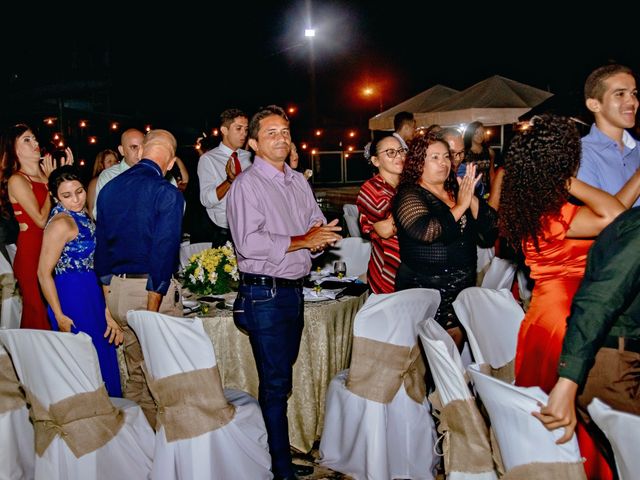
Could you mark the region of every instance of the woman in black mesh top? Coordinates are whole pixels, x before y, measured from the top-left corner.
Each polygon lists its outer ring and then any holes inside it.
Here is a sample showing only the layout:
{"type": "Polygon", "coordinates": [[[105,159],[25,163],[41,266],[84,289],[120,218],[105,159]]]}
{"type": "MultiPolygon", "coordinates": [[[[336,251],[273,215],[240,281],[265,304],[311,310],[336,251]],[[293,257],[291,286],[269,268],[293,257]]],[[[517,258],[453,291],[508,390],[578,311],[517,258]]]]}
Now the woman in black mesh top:
{"type": "Polygon", "coordinates": [[[497,214],[485,201],[474,195],[474,189],[481,176],[476,177],[476,168],[474,164],[469,164],[464,177],[458,179],[451,167],[449,147],[447,143],[430,135],[414,138],[409,148],[393,207],[393,213],[398,231],[401,263],[396,278],[396,291],[419,287],[438,289],[441,295],[441,301],[435,320],[446,329],[461,349],[464,336],[452,305],[458,293],[465,288],[475,285],[477,259],[476,246],[492,246],[497,236],[497,214]]]}

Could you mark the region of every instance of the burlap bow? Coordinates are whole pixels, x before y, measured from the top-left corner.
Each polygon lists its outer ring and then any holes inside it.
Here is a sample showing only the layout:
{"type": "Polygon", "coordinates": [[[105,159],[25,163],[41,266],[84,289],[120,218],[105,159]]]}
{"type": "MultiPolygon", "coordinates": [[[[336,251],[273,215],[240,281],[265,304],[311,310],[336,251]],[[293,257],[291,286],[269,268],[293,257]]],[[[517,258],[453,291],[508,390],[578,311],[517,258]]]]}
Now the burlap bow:
{"type": "Polygon", "coordinates": [[[48,411],[43,405],[32,393],[25,389],[27,400],[30,407],[30,417],[34,426],[35,436],[35,449],[38,456],[42,456],[56,436],[60,436],[77,458],[97,450],[111,440],[119,431],[124,424],[124,414],[111,403],[104,385],[94,391],[76,394],[50,405],[48,411]]]}
{"type": "Polygon", "coordinates": [[[346,387],[355,394],[370,400],[386,404],[392,401],[400,387],[403,383],[408,396],[420,405],[424,400],[426,395],[426,386],[424,378],[426,369],[418,343],[412,347],[395,345],[361,337],[353,337],[352,357],[346,387]]]}
{"type": "Polygon", "coordinates": [[[25,406],[26,404],[25,398],[16,375],[9,355],[2,354],[0,357],[0,414],[15,410],[25,406]]]}
{"type": "Polygon", "coordinates": [[[235,407],[228,403],[224,396],[218,366],[202,369],[177,374],[155,380],[145,371],[149,388],[158,407],[157,416],[157,428],[164,425],[166,441],[171,442],[195,437],[222,427],[231,421],[235,415],[235,407]]]}

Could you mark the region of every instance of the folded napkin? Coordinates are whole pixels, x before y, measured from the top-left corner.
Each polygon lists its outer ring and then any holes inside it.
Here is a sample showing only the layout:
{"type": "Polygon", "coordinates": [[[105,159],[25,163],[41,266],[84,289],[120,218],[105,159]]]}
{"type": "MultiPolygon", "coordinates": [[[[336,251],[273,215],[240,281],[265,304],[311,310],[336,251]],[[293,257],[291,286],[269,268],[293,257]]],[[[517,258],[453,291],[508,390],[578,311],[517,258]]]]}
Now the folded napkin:
{"type": "Polygon", "coordinates": [[[340,278],[336,276],[327,276],[314,281],[320,284],[326,281],[347,282],[352,282],[359,278],[356,276],[344,276],[340,278]]]}
{"type": "Polygon", "coordinates": [[[320,298],[335,299],[345,288],[335,289],[321,289],[319,292],[312,288],[303,287],[303,294],[305,298],[320,298]]]}

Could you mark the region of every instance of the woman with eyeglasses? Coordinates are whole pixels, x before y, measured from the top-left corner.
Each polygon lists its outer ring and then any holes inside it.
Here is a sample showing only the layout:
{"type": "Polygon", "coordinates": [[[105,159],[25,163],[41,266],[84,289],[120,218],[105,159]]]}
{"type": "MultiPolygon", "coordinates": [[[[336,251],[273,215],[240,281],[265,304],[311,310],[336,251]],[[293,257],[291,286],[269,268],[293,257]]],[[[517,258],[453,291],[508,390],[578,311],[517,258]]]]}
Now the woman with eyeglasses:
{"type": "Polygon", "coordinates": [[[391,293],[395,291],[395,277],[400,262],[397,232],[391,211],[391,205],[403,168],[406,151],[396,137],[390,135],[375,139],[365,148],[365,157],[378,169],[378,173],[362,185],[356,203],[360,216],[359,220],[362,233],[371,239],[372,250],[368,266],[367,278],[370,290],[374,293],[391,293]]]}
{"type": "Polygon", "coordinates": [[[432,288],[440,291],[441,301],[435,319],[452,337],[461,350],[464,340],[464,333],[452,305],[459,292],[465,288],[476,285],[477,246],[492,246],[497,236],[497,213],[485,201],[474,194],[475,186],[480,180],[474,164],[469,164],[465,174],[462,178],[457,178],[452,166],[449,147],[445,141],[432,135],[426,135],[415,138],[409,148],[397,193],[393,203],[393,213],[398,231],[401,263],[396,278],[396,291],[412,288],[432,288]]]}
{"type": "MultiPolygon", "coordinates": [[[[0,207],[4,210],[12,208],[16,219],[19,223],[19,232],[16,244],[17,248],[13,266],[14,274],[22,294],[23,305],[21,328],[42,329],[50,329],[45,306],[38,285],[37,270],[43,235],[43,229],[47,221],[51,205],[46,183],[49,175],[55,167],[55,161],[49,153],[42,158],[39,144],[31,128],[24,124],[17,124],[4,131],[0,143],[1,168],[0,173],[0,207]]],[[[71,150],[67,147],[63,164],[73,163],[73,156],[71,150]]]]}

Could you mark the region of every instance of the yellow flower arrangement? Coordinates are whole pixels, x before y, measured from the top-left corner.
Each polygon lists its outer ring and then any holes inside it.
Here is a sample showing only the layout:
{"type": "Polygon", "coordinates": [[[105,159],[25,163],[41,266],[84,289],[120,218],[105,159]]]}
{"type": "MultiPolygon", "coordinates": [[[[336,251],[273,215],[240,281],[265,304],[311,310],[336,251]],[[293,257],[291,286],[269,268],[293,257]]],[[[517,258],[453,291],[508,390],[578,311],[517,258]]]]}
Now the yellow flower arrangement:
{"type": "Polygon", "coordinates": [[[209,248],[191,256],[188,264],[184,270],[184,286],[194,293],[201,295],[220,294],[229,292],[238,287],[239,273],[233,247],[229,241],[224,246],[215,248],[209,248]]]}

